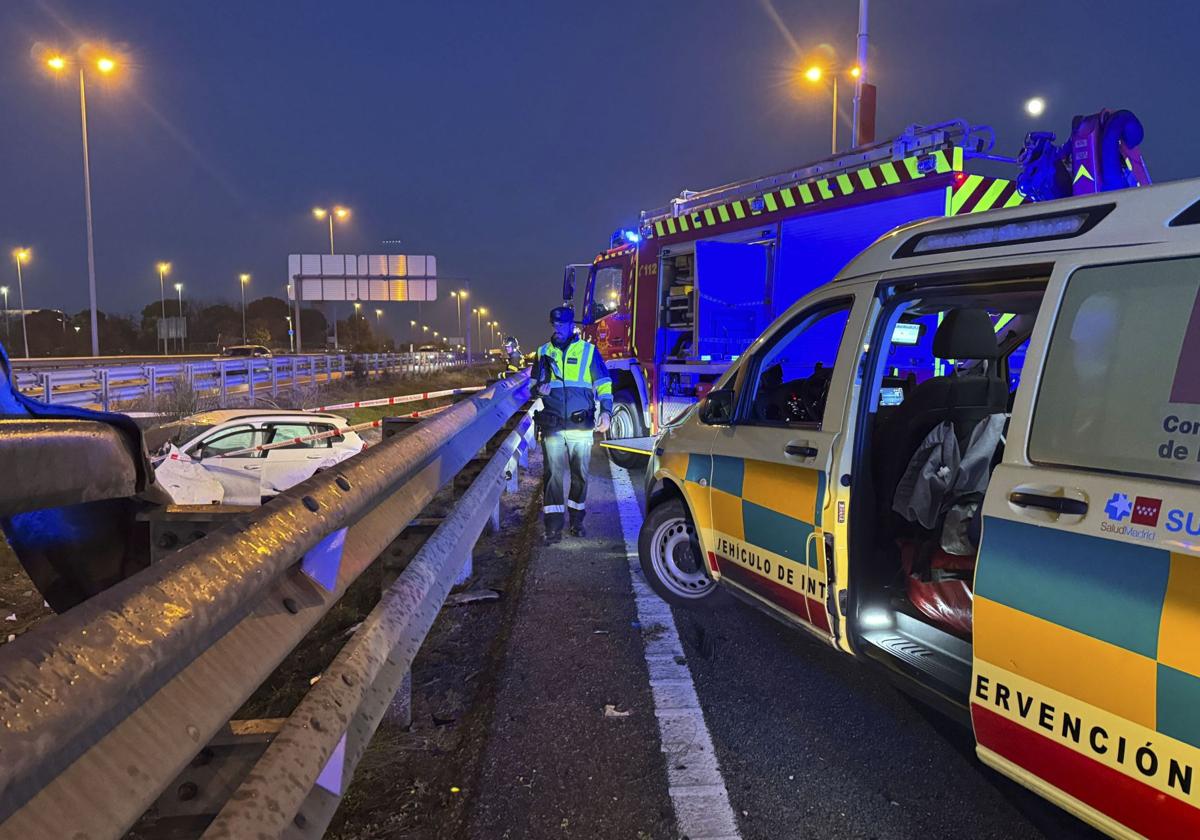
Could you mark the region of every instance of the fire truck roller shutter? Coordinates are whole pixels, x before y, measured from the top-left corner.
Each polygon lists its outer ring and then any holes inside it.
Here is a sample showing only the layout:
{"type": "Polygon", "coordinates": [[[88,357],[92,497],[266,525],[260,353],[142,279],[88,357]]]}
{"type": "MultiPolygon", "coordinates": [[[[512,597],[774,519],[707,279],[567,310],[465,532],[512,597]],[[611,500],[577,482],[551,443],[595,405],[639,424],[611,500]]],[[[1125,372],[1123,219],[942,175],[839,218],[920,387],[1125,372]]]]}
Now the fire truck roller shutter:
{"type": "Polygon", "coordinates": [[[823,213],[811,213],[783,223],[773,299],[776,311],[771,313],[772,318],[809,292],[832,279],[849,261],[883,234],[895,227],[925,218],[945,215],[945,189],[938,188],[911,195],[823,213]]]}

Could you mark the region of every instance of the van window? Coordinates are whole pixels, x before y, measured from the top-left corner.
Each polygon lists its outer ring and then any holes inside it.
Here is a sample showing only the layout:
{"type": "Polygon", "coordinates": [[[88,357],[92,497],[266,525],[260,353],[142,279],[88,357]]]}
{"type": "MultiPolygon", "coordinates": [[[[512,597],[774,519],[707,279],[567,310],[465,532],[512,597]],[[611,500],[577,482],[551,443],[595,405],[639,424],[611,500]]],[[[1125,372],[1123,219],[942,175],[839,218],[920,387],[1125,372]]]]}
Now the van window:
{"type": "Polygon", "coordinates": [[[1190,481],[1200,481],[1200,257],[1142,262],[1080,269],[1070,278],[1050,345],[1034,415],[1029,453],[1033,461],[1190,481]]]}
{"type": "Polygon", "coordinates": [[[748,407],[747,423],[763,425],[799,425],[820,427],[836,360],[853,301],[846,299],[800,314],[788,329],[760,353],[748,407]]]}

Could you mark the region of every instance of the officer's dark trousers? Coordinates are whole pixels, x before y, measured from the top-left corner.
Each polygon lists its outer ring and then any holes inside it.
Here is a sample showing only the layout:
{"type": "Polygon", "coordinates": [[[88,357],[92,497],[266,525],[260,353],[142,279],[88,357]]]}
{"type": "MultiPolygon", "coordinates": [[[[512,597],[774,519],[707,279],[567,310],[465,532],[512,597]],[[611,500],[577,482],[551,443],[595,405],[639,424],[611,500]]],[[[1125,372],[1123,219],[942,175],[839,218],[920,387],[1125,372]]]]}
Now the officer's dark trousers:
{"type": "Polygon", "coordinates": [[[569,514],[569,521],[572,527],[581,525],[584,517],[588,476],[593,439],[592,429],[579,430],[559,430],[546,433],[542,440],[543,459],[544,513],[545,529],[547,533],[560,532],[564,525],[564,514],[569,514]],[[569,488],[566,480],[569,473],[569,488]]]}

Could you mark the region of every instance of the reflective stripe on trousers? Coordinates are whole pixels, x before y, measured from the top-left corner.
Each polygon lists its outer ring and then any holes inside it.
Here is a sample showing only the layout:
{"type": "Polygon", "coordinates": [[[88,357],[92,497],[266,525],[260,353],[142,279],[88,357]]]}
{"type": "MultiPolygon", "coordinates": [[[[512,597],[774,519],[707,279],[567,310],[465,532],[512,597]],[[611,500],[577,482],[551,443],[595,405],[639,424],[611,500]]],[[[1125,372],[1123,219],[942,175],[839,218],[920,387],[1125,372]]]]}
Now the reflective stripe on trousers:
{"type": "Polygon", "coordinates": [[[543,461],[544,515],[546,532],[561,531],[564,525],[564,513],[569,513],[570,525],[575,526],[581,524],[583,520],[591,453],[593,444],[593,434],[591,430],[555,432],[544,435],[542,441],[543,461]],[[569,488],[566,479],[569,473],[570,479],[569,488]]]}

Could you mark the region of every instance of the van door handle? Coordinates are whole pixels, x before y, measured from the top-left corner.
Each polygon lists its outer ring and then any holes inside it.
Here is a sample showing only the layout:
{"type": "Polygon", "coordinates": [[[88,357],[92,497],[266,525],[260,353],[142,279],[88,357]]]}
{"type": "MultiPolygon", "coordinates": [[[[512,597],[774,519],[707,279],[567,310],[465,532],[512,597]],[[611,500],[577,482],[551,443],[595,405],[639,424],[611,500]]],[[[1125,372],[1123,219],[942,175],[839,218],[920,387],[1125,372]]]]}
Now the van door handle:
{"type": "Polygon", "coordinates": [[[819,454],[817,448],[805,443],[787,443],[784,448],[786,454],[798,457],[807,458],[816,458],[819,454]]]}
{"type": "Polygon", "coordinates": [[[1085,516],[1088,511],[1088,502],[1079,499],[1059,496],[1053,496],[1021,491],[1014,491],[1009,496],[1009,501],[1013,504],[1020,507],[1040,509],[1063,515],[1078,516],[1085,516]]]}

